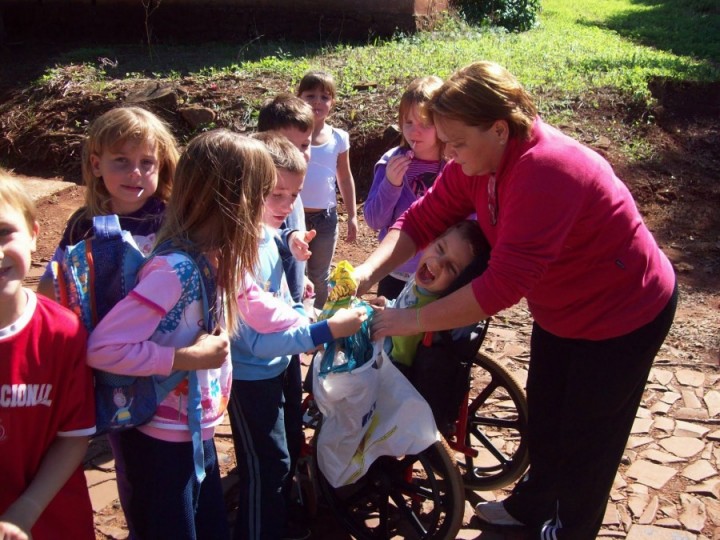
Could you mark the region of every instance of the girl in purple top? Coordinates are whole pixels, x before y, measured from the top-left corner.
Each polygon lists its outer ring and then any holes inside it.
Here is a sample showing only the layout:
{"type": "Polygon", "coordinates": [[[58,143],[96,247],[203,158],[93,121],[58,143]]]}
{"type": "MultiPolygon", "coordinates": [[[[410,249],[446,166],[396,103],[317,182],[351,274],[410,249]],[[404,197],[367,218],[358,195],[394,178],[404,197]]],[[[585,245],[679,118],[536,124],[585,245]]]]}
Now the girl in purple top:
{"type": "MultiPolygon", "coordinates": [[[[401,97],[399,108],[399,123],[402,135],[401,144],[385,153],[376,164],[373,183],[364,206],[365,220],[370,227],[379,232],[380,241],[385,237],[390,227],[411,204],[424,195],[432,185],[445,163],[442,157],[442,145],[438,138],[434,125],[427,115],[424,106],[430,99],[432,93],[442,85],[442,80],[435,76],[425,76],[412,81],[401,97]]],[[[414,275],[420,256],[418,252],[413,258],[396,268],[378,283],[378,296],[395,299],[410,277],[414,275]]]]}
{"type": "Polygon", "coordinates": [[[473,210],[492,249],[488,269],[465,287],[418,310],[387,309],[375,314],[372,327],[375,338],[460,327],[489,317],[525,298],[534,319],[527,387],[530,470],[505,501],[479,503],[475,512],[485,525],[528,528],[531,538],[593,540],[600,529],[608,497],[653,361],[672,324],[678,298],[673,268],[647,229],[628,190],[601,156],[539,119],[534,102],[515,78],[498,64],[479,61],[455,72],[434,95],[429,105],[440,139],[446,144],[446,154],[451,158],[432,189],[401,217],[368,260],[356,270],[361,295],[374,282],[473,210]]]}

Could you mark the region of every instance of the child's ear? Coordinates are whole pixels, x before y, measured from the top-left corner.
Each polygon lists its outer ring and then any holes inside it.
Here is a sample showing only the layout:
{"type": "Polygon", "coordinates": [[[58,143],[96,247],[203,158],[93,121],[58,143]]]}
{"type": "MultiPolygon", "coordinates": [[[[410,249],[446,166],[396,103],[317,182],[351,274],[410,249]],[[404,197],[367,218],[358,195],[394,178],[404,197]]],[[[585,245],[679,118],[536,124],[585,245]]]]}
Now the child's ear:
{"type": "Polygon", "coordinates": [[[93,152],[90,156],[90,162],[92,174],[99,179],[102,175],[100,169],[100,156],[93,152]]]}
{"type": "Polygon", "coordinates": [[[37,246],[37,240],[39,233],[40,228],[39,223],[35,221],[30,231],[31,235],[30,251],[32,253],[36,252],[37,246]]]}

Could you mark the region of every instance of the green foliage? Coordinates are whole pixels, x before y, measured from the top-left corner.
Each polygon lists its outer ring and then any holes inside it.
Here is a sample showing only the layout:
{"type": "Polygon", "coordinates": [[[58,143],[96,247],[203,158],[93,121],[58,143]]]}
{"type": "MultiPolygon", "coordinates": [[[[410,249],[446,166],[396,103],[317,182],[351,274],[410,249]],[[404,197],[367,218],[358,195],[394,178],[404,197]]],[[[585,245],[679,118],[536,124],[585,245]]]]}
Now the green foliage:
{"type": "MultiPolygon", "coordinates": [[[[155,45],[152,60],[127,46],[77,50],[67,56],[74,72],[49,70],[42,82],[56,85],[88,81],[98,86],[125,73],[141,76],[177,80],[185,76],[212,79],[225,77],[258,78],[271,74],[292,89],[308,69],[324,69],[336,77],[340,99],[356,95],[355,85],[359,82],[371,82],[377,85],[377,92],[399,97],[404,86],[413,78],[432,73],[444,78],[458,68],[478,60],[493,60],[507,67],[539,101],[562,114],[564,107],[557,96],[575,97],[593,93],[597,89],[610,89],[628,97],[631,102],[645,103],[651,99],[647,83],[653,76],[681,80],[707,81],[720,79],[720,9],[716,0],[666,0],[659,2],[628,0],[542,0],[542,11],[538,11],[540,0],[477,0],[456,0],[470,6],[492,5],[495,11],[505,9],[509,17],[520,18],[521,7],[527,7],[537,24],[524,32],[512,31],[486,23],[474,25],[461,18],[447,18],[432,32],[396,35],[389,39],[374,37],[364,46],[334,45],[255,40],[243,44],[209,43],[200,47],[155,45]]],[[[356,116],[369,123],[377,121],[364,111],[357,111],[356,116]]]]}
{"type": "Polygon", "coordinates": [[[537,23],[537,19],[540,8],[540,0],[455,0],[454,4],[459,13],[468,23],[501,27],[509,31],[525,31],[534,27],[537,23]]]}

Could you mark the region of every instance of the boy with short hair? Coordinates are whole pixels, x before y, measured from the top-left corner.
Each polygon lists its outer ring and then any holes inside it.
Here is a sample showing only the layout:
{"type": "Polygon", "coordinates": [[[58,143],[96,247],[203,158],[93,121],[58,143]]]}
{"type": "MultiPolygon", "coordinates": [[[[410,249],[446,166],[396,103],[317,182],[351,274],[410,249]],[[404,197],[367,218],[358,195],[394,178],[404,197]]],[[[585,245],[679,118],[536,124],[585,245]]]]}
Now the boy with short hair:
{"type": "MultiPolygon", "coordinates": [[[[231,340],[231,355],[233,366],[233,380],[229,408],[240,481],[239,505],[234,534],[235,539],[301,539],[310,537],[309,528],[290,519],[292,479],[302,440],[301,385],[300,365],[297,354],[339,337],[345,337],[359,330],[365,315],[360,316],[360,310],[345,310],[338,317],[317,323],[300,325],[285,332],[263,335],[242,324],[231,340]]],[[[280,256],[275,241],[278,229],[292,209],[302,188],[307,164],[299,150],[284,136],[274,131],[252,135],[266,145],[277,168],[277,182],[271,194],[266,198],[263,216],[265,231],[259,250],[259,266],[255,272],[260,288],[293,305],[304,315],[301,304],[293,302],[288,289],[280,256]]]]}
{"type": "MultiPolygon", "coordinates": [[[[288,93],[281,93],[267,100],[260,109],[258,119],[258,132],[276,131],[284,136],[301,151],[307,164],[310,158],[311,140],[314,121],[314,116],[311,106],[298,97],[288,93]]],[[[284,243],[278,241],[278,247],[283,260],[283,265],[292,297],[295,302],[302,302],[304,298],[312,293],[311,283],[305,279],[305,262],[296,259],[284,243]]],[[[308,243],[314,236],[311,231],[310,236],[302,235],[305,231],[305,217],[301,200],[299,196],[291,213],[286,220],[280,227],[281,230],[300,231],[302,237],[308,243]]]]}
{"type": "Polygon", "coordinates": [[[23,287],[23,280],[29,270],[39,231],[34,204],[17,180],[0,170],[0,479],[0,537],[45,539],[66,538],[94,540],[92,508],[82,466],[90,435],[95,434],[95,423],[92,374],[86,363],[86,333],[78,318],[70,311],[51,300],[23,287]]]}

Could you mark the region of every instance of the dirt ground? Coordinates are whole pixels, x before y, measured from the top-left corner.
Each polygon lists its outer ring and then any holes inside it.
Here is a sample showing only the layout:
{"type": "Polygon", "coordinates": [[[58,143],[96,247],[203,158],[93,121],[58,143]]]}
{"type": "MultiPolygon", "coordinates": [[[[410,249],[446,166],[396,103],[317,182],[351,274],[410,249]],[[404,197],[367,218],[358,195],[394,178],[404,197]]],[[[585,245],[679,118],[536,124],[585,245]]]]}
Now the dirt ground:
{"type": "MultiPolygon", "coordinates": [[[[720,117],[718,109],[702,107],[708,95],[718,92],[718,87],[687,87],[656,81],[653,88],[659,103],[651,110],[641,110],[613,93],[601,93],[587,100],[579,98],[566,104],[571,114],[560,128],[604,154],[633,192],[642,215],[677,271],[681,295],[676,321],[658,359],[658,366],[673,371],[688,369],[706,375],[706,389],[715,388],[720,377],[720,179],[720,117]],[[639,140],[645,141],[634,152],[628,152],[628,143],[639,140]]],[[[118,102],[126,100],[138,87],[115,80],[107,86],[104,93],[86,92],[69,73],[64,83],[44,88],[17,87],[4,91],[0,100],[0,162],[20,173],[78,181],[79,147],[87,121],[118,102]]],[[[393,140],[384,129],[394,120],[394,111],[388,110],[386,93],[398,89],[387,89],[373,93],[359,93],[336,110],[335,123],[349,130],[353,141],[352,160],[361,205],[369,187],[372,165],[393,140]],[[369,131],[353,120],[356,110],[378,115],[380,128],[369,131]]],[[[248,96],[260,96],[284,89],[283,82],[270,77],[262,81],[233,78],[211,82],[184,80],[173,88],[183,103],[201,106],[213,104],[219,111],[217,125],[247,129],[241,118],[249,118],[248,96]]],[[[485,348],[519,374],[526,368],[530,318],[521,305],[498,316],[485,348]]],[[[50,258],[69,214],[82,203],[83,187],[74,187],[40,202],[41,237],[33,263],[36,275],[50,258]]],[[[339,243],[335,259],[360,263],[376,244],[375,235],[361,219],[360,234],[356,245],[339,243]]],[[[707,519],[698,531],[702,538],[720,538],[720,510],[716,488],[713,505],[708,502],[707,519]]],[[[680,498],[688,483],[686,479],[671,482],[654,492],[666,506],[683,507],[680,498]]],[[[161,111],[173,126],[179,138],[187,137],[192,131],[180,117],[177,107],[161,111]]],[[[117,508],[110,507],[102,513],[103,523],[122,523],[122,517],[117,508]]],[[[624,537],[628,524],[607,525],[608,537],[624,537]]],[[[720,466],[718,442],[711,443],[711,460],[716,471],[720,466]]],[[[700,422],[717,433],[720,418],[717,414],[700,422]]],[[[97,538],[123,538],[121,527],[116,535],[101,535],[97,538]]],[[[617,506],[629,505],[627,493],[617,506]]],[[[337,530],[323,538],[339,538],[337,530]]],[[[551,101],[554,96],[540,96],[540,101],[551,101]]],[[[650,402],[657,388],[648,389],[650,402]]],[[[660,511],[651,524],[664,517],[660,511]]]]}

